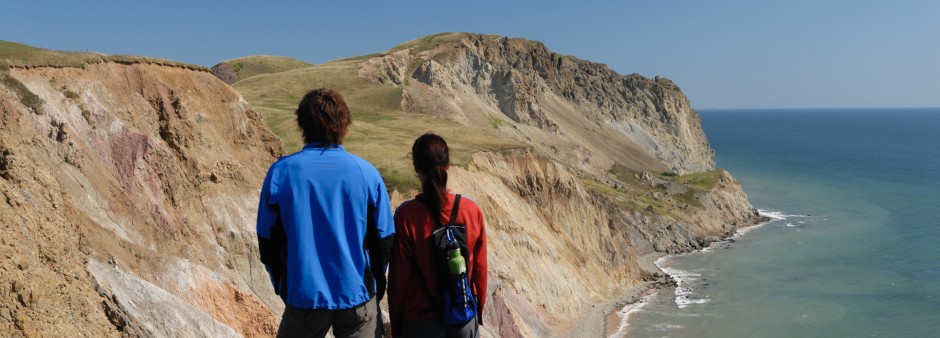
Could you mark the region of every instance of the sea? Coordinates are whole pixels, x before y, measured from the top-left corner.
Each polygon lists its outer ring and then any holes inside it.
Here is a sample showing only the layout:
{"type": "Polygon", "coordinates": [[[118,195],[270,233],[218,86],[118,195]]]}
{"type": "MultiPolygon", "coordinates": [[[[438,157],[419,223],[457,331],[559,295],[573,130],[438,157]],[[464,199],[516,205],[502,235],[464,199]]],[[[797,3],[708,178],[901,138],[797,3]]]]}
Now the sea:
{"type": "Polygon", "coordinates": [[[660,259],[657,264],[679,282],[679,288],[658,291],[621,311],[629,314],[616,336],[639,337],[940,337],[940,109],[827,109],[767,110],[700,110],[704,130],[715,152],[718,166],[726,169],[739,180],[753,205],[773,221],[741,231],[732,242],[722,242],[700,252],[660,259]]]}

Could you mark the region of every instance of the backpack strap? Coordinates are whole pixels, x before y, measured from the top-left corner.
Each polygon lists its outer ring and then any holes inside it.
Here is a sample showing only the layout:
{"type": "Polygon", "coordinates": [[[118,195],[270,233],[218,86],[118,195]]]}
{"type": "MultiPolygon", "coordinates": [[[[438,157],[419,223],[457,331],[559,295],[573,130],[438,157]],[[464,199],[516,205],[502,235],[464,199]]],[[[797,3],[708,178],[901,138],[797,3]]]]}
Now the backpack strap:
{"type": "Polygon", "coordinates": [[[455,201],[453,207],[452,206],[452,211],[448,225],[448,226],[452,226],[456,225],[456,219],[458,214],[459,208],[459,203],[461,199],[461,194],[457,194],[455,198],[455,201]]]}
{"type": "MultiPolygon", "coordinates": [[[[458,214],[459,208],[459,203],[461,199],[461,194],[456,194],[455,200],[452,209],[450,220],[447,226],[452,226],[456,225],[456,219],[458,214]]],[[[435,229],[443,227],[438,213],[431,212],[429,205],[423,198],[419,198],[415,200],[425,205],[429,212],[430,217],[435,224],[435,229]]]]}

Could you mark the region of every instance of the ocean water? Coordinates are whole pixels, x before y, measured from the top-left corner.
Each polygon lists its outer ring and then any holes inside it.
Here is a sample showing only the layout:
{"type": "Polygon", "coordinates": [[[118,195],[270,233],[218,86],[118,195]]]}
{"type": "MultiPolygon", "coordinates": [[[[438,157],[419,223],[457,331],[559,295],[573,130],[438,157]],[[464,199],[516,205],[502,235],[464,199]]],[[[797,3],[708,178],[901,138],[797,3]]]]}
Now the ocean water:
{"type": "Polygon", "coordinates": [[[643,306],[631,309],[626,331],[629,337],[940,337],[940,109],[843,109],[835,110],[700,110],[703,126],[716,154],[718,166],[729,170],[743,186],[754,206],[776,219],[739,235],[733,243],[722,243],[699,253],[661,259],[659,265],[679,280],[680,288],[660,291],[643,306]]]}

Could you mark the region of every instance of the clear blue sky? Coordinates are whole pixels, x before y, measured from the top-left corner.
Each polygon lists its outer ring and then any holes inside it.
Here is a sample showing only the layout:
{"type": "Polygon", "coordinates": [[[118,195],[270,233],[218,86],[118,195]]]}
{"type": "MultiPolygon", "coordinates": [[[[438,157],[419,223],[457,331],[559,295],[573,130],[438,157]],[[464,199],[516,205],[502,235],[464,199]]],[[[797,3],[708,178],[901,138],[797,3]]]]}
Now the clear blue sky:
{"type": "Polygon", "coordinates": [[[155,56],[209,66],[225,59],[257,54],[284,55],[316,64],[337,58],[383,51],[404,41],[443,31],[466,31],[540,40],[557,52],[605,64],[622,74],[637,73],[650,77],[660,75],[674,80],[687,94],[696,108],[912,107],[940,107],[940,1],[762,1],[583,1],[433,1],[283,1],[277,2],[209,1],[18,1],[5,3],[0,14],[0,39],[48,48],[155,56]]]}

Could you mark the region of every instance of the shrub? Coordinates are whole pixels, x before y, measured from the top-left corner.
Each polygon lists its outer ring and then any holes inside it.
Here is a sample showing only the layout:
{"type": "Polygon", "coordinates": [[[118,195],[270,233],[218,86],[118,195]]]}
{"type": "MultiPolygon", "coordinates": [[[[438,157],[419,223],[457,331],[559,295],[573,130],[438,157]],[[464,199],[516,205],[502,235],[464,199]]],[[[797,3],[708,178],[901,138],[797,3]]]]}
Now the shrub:
{"type": "Polygon", "coordinates": [[[39,110],[43,102],[41,98],[31,91],[19,81],[11,76],[7,75],[3,75],[2,83],[16,92],[20,97],[20,102],[24,105],[36,111],[39,110]]]}
{"type": "Polygon", "coordinates": [[[505,120],[499,117],[495,116],[491,116],[489,119],[490,123],[494,129],[497,129],[504,124],[505,124],[505,120]]]}

